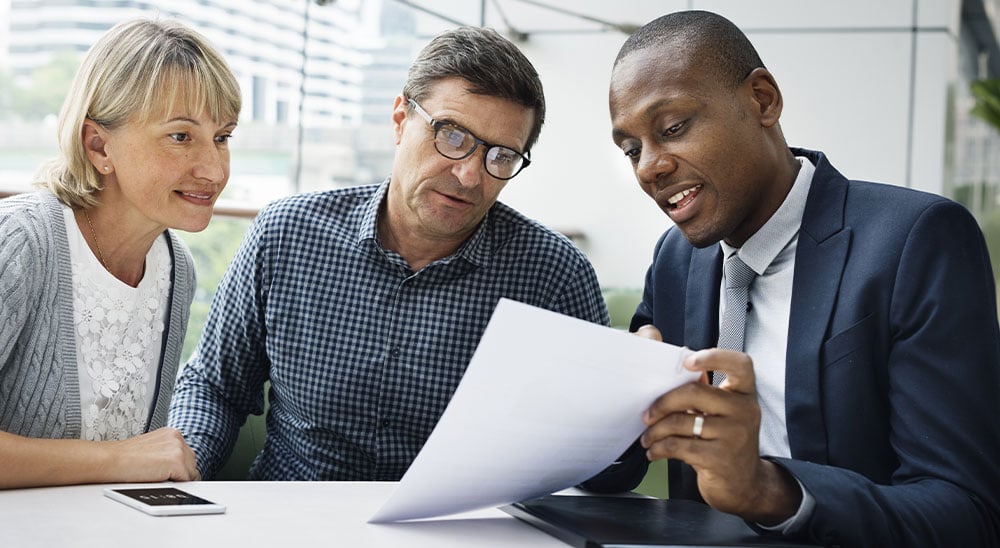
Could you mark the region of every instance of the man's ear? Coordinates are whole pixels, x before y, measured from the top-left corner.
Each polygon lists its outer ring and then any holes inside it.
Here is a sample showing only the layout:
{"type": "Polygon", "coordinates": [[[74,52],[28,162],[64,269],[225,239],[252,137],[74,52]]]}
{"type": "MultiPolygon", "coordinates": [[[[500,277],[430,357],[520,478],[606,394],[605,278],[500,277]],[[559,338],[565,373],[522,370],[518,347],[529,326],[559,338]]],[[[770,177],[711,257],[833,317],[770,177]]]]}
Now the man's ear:
{"type": "Polygon", "coordinates": [[[772,127],[778,123],[783,107],[782,95],[774,77],[767,69],[760,67],[753,70],[747,78],[745,84],[750,88],[760,122],[763,127],[772,127]]]}
{"type": "Polygon", "coordinates": [[[99,124],[91,119],[85,119],[81,130],[83,147],[91,163],[99,172],[106,173],[110,170],[112,162],[106,149],[107,141],[107,130],[99,124]]]}
{"type": "Polygon", "coordinates": [[[399,145],[402,137],[403,125],[407,117],[408,101],[406,97],[401,94],[396,96],[391,117],[393,122],[395,144],[399,145]]]}

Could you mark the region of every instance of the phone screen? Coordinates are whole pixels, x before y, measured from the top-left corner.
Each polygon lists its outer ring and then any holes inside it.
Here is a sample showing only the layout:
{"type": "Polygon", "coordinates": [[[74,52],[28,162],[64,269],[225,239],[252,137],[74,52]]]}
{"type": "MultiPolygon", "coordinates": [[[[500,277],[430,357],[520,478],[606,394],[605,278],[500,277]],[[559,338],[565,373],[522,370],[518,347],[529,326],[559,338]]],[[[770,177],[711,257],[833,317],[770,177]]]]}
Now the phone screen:
{"type": "Polygon", "coordinates": [[[153,515],[173,515],[219,513],[225,512],[225,507],[177,488],[106,488],[103,493],[108,497],[153,515]]]}

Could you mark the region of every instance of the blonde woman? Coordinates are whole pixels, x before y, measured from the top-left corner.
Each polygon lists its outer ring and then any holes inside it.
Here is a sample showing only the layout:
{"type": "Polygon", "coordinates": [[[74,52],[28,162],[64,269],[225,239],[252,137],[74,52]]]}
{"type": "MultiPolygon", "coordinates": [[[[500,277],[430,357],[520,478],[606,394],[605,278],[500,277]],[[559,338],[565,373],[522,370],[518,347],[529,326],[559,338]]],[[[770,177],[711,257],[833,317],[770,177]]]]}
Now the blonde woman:
{"type": "Polygon", "coordinates": [[[208,225],[215,201],[229,179],[229,139],[237,123],[241,100],[238,84],[222,56],[197,33],[174,21],[131,20],[114,26],[91,48],[77,73],[59,117],[59,157],[41,168],[36,181],[40,191],[0,201],[0,463],[0,488],[82,483],[199,479],[193,454],[176,430],[164,427],[196,282],[190,252],[171,230],[200,231],[208,225]]]}

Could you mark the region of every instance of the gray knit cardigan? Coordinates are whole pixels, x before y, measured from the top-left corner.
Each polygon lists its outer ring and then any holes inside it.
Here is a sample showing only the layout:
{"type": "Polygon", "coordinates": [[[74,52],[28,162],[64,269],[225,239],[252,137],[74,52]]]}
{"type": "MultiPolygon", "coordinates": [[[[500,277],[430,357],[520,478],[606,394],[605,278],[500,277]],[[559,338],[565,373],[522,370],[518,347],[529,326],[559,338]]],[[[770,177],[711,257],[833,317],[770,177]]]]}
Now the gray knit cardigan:
{"type": "MultiPolygon", "coordinates": [[[[51,192],[42,191],[0,200],[0,430],[19,435],[40,438],[81,438],[81,413],[74,322],[72,277],[68,242],[61,204],[51,192]]],[[[171,291],[154,394],[155,404],[146,427],[147,432],[165,425],[195,288],[194,266],[189,250],[174,234],[166,230],[172,260],[171,291]]]]}

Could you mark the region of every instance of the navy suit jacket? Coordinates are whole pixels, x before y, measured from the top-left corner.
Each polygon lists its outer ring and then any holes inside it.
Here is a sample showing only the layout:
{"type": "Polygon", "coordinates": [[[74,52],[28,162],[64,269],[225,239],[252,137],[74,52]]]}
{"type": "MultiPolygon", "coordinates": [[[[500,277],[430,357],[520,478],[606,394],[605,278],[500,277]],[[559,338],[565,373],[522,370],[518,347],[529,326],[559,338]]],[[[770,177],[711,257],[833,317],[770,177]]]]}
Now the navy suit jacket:
{"type": "MultiPolygon", "coordinates": [[[[846,180],[820,152],[792,149],[797,156],[806,156],[816,167],[799,234],[795,260],[787,349],[785,406],[791,459],[773,459],[796,477],[816,501],[815,511],[798,537],[819,544],[858,546],[996,546],[1000,540],[1000,343],[993,276],[982,233],[965,208],[938,196],[893,186],[846,180]]],[[[666,342],[698,349],[717,345],[721,252],[719,245],[694,249],[675,227],[659,240],[632,329],[652,322],[666,342]]],[[[692,468],[671,461],[670,496],[699,499],[692,468]]]]}

